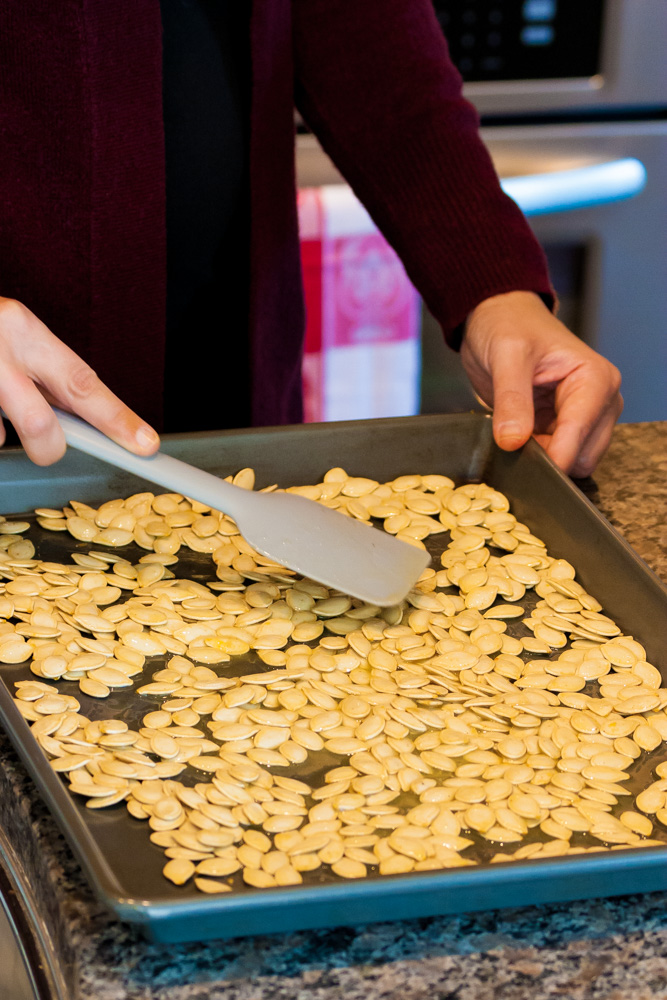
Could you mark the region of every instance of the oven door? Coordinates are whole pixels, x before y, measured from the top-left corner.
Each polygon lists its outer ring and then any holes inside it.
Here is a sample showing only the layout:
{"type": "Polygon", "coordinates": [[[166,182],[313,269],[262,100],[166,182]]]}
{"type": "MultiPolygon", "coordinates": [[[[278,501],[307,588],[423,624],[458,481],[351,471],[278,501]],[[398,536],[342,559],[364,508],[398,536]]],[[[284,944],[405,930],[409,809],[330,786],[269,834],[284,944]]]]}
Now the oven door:
{"type": "MultiPolygon", "coordinates": [[[[612,360],[623,373],[624,421],[667,419],[667,337],[667,292],[667,187],[664,183],[664,165],[667,161],[667,121],[649,122],[500,127],[486,128],[482,133],[501,178],[518,178],[513,192],[511,181],[505,181],[506,190],[516,194],[526,176],[542,178],[542,191],[549,194],[550,181],[555,195],[562,189],[563,172],[633,158],[645,167],[645,186],[632,198],[632,177],[624,199],[619,201],[620,190],[585,207],[575,198],[568,203],[554,197],[554,211],[545,211],[528,219],[546,253],[559,300],[561,319],[585,342],[612,360]]],[[[365,345],[363,379],[368,393],[374,373],[386,384],[390,374],[393,353],[403,380],[402,408],[391,410],[391,397],[399,398],[392,389],[388,410],[364,411],[364,417],[411,411],[432,412],[463,410],[478,407],[457,355],[446,347],[437,323],[424,307],[421,312],[421,364],[409,363],[397,348],[375,351],[365,345]]],[[[307,188],[344,182],[311,136],[300,136],[297,154],[299,185],[307,188]]],[[[314,392],[326,396],[312,412],[315,419],[341,419],[347,414],[335,400],[336,382],[321,378],[314,392]]],[[[317,352],[308,359],[311,373],[326,374],[327,359],[317,352]]],[[[338,381],[349,390],[354,381],[350,374],[354,366],[351,354],[341,369],[346,375],[338,381]]],[[[634,187],[640,189],[642,177],[635,176],[634,187]]],[[[341,359],[331,352],[332,365],[341,359]]],[[[360,392],[353,393],[358,408],[360,392]]],[[[309,325],[316,321],[310,310],[309,325]]]]}

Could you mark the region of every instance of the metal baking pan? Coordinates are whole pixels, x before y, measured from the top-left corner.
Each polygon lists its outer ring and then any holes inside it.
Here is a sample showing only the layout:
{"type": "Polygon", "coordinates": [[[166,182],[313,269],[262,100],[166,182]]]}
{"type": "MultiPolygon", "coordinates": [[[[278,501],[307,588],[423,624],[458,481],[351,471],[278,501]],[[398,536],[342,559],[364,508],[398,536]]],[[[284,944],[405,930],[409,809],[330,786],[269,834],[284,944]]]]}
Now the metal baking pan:
{"type": "MultiPolygon", "coordinates": [[[[100,898],[122,919],[138,924],[149,938],[163,942],[208,939],[391,919],[399,919],[600,896],[667,889],[667,856],[660,846],[393,876],[371,876],[358,882],[341,882],[321,873],[310,874],[302,886],[257,890],[240,884],[236,892],[223,896],[204,896],[193,888],[173,886],[162,877],[163,852],[150,843],[145,826],[130,817],[122,804],[103,811],[89,811],[73,799],[45,759],[12,701],[13,681],[29,674],[24,664],[0,667],[0,722],[4,726],[100,898]]],[[[509,496],[514,514],[545,540],[551,554],[571,560],[583,585],[593,593],[625,632],[642,640],[650,659],[667,678],[667,589],[595,508],[532,441],[516,454],[502,453],[493,443],[490,419],[478,414],[402,418],[167,437],[164,450],[221,476],[248,465],[256,468],[258,487],[275,482],[283,486],[317,481],[330,466],[343,466],[351,474],[385,480],[410,472],[447,474],[458,481],[486,481],[509,496]]],[[[0,511],[6,514],[31,510],[36,506],[61,506],[71,499],[97,503],[148,488],[146,483],[94,460],[71,452],[52,470],[38,469],[17,449],[0,452],[0,511]]],[[[83,712],[93,718],[120,715],[133,724],[150,708],[150,699],[139,699],[126,688],[100,703],[79,694],[83,712]]],[[[43,559],[62,559],[84,545],[67,536],[35,530],[31,534],[43,559]]],[[[207,571],[203,558],[187,553],[181,571],[203,577],[207,571]]],[[[646,762],[630,774],[637,791],[650,779],[646,762]]],[[[258,669],[256,662],[235,668],[237,673],[258,669]]]]}

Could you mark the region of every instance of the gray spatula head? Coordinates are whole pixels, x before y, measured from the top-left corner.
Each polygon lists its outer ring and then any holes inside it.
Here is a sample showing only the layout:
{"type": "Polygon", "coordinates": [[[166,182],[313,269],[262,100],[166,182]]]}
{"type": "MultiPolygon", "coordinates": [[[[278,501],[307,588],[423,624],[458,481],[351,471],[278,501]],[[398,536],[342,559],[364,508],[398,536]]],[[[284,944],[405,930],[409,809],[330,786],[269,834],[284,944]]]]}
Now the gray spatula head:
{"type": "Polygon", "coordinates": [[[429,562],[429,555],[424,550],[398,540],[385,532],[297,495],[278,493],[252,493],[245,501],[243,510],[234,515],[243,536],[260,552],[308,577],[347,594],[381,606],[397,604],[412,587],[429,562]]]}

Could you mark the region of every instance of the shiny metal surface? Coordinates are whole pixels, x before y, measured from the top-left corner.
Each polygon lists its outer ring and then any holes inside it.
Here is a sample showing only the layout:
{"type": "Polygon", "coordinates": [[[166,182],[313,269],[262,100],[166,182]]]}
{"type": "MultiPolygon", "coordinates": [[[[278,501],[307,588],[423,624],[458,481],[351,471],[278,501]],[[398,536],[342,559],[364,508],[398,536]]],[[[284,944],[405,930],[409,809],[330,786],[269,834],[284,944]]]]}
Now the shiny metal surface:
{"type": "Polygon", "coordinates": [[[53,939],[36,898],[37,886],[33,885],[8,835],[4,824],[0,829],[0,1000],[75,1000],[72,974],[74,965],[64,965],[64,960],[53,939]]]}
{"type": "Polygon", "coordinates": [[[57,962],[48,952],[44,931],[32,903],[30,891],[12,857],[11,849],[0,836],[0,997],[4,1000],[69,1000],[68,994],[60,983],[57,962]]]}
{"type": "Polygon", "coordinates": [[[5,908],[6,904],[4,899],[0,895],[0,994],[4,1000],[36,1000],[39,996],[35,990],[26,966],[25,957],[9,916],[5,908]]]}

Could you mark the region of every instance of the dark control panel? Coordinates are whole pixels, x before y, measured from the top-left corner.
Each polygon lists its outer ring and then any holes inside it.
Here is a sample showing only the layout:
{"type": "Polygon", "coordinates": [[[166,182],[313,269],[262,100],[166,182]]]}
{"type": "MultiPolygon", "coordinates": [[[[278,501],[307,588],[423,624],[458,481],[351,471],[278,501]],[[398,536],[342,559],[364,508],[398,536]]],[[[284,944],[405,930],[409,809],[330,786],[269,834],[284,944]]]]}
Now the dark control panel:
{"type": "Polygon", "coordinates": [[[605,0],[434,0],[436,13],[448,42],[452,59],[466,81],[544,80],[564,78],[589,77],[599,72],[601,40],[606,5],[605,0]]]}

